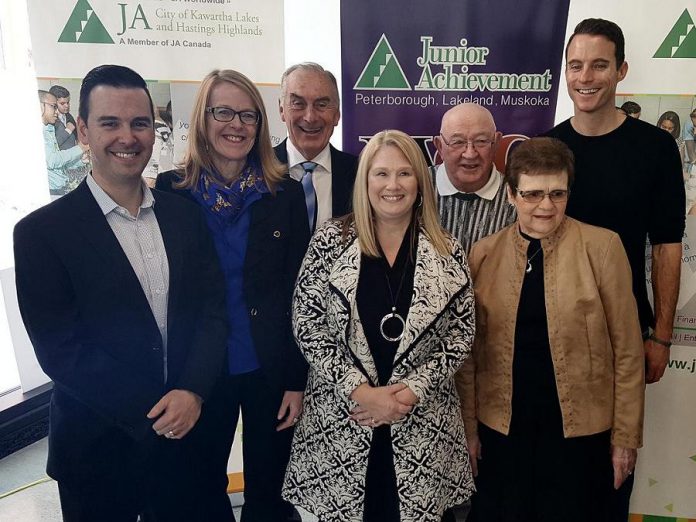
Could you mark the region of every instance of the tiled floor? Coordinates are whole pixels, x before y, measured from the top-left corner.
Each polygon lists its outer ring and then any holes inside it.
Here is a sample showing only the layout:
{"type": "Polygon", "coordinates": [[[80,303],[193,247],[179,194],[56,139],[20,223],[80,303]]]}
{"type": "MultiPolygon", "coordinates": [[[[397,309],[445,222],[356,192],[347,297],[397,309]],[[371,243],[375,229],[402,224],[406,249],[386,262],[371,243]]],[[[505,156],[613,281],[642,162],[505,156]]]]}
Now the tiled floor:
{"type": "MultiPolygon", "coordinates": [[[[43,439],[19,451],[0,460],[0,522],[62,522],[57,486],[56,482],[45,475],[45,468],[47,449],[47,439],[43,439]]],[[[239,521],[243,498],[241,494],[231,495],[235,516],[239,521]]],[[[304,522],[316,522],[316,518],[306,513],[302,513],[304,522]]]]}
{"type": "MultiPolygon", "coordinates": [[[[62,522],[56,482],[46,476],[45,469],[47,450],[47,439],[43,439],[19,451],[0,460],[0,522],[62,522]]],[[[240,520],[241,505],[244,499],[240,493],[231,497],[236,519],[240,520]]],[[[310,514],[301,511],[303,522],[316,522],[316,518],[310,514]]],[[[458,516],[458,520],[464,521],[465,512],[458,516]]]]}

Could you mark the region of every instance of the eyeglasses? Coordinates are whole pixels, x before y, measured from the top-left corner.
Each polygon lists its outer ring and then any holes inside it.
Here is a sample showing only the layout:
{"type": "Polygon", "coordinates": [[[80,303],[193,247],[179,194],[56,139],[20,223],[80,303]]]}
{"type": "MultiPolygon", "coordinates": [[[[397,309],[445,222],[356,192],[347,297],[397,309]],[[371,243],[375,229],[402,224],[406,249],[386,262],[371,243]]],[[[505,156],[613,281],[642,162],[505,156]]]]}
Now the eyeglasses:
{"type": "Polygon", "coordinates": [[[566,201],[570,192],[569,190],[554,190],[547,192],[540,190],[530,190],[526,191],[515,189],[525,202],[532,203],[540,203],[547,195],[552,203],[558,203],[566,201]]]}
{"type": "Polygon", "coordinates": [[[260,114],[255,111],[236,111],[227,107],[207,107],[205,111],[212,114],[213,118],[217,121],[222,122],[232,122],[237,115],[241,123],[248,125],[254,125],[258,123],[260,119],[260,114]]]}
{"type": "Polygon", "coordinates": [[[490,139],[480,138],[473,140],[468,140],[458,137],[454,137],[448,142],[446,138],[441,134],[440,135],[441,139],[447,146],[456,151],[460,150],[465,151],[470,144],[476,151],[481,152],[489,149],[494,142],[495,141],[490,139]]]}

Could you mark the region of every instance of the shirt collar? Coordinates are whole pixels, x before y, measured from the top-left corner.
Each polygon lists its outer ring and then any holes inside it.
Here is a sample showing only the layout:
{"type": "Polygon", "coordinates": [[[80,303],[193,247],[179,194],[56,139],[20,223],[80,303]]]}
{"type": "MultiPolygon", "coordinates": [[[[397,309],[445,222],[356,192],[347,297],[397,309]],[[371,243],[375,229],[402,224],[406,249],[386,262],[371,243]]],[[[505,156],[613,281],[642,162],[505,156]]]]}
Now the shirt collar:
{"type": "MultiPolygon", "coordinates": [[[[104,191],[94,179],[90,173],[86,178],[87,185],[100,208],[104,215],[106,215],[118,208],[122,208],[104,191]]],[[[140,206],[141,209],[153,207],[155,200],[149,187],[142,181],[143,199],[140,206]]]]}
{"type": "MultiPolygon", "coordinates": [[[[299,152],[290,139],[287,139],[286,143],[286,147],[288,159],[288,165],[290,169],[295,166],[310,159],[304,158],[302,154],[299,152]]],[[[325,148],[315,157],[310,160],[324,168],[327,172],[331,172],[331,163],[330,144],[326,144],[325,148]]]]}
{"type": "MultiPolygon", "coordinates": [[[[474,193],[486,200],[494,200],[502,182],[502,175],[493,164],[491,173],[487,182],[484,186],[474,193]]],[[[444,162],[437,167],[436,174],[436,184],[439,195],[444,196],[453,195],[460,192],[452,183],[448,177],[444,162]]]]}

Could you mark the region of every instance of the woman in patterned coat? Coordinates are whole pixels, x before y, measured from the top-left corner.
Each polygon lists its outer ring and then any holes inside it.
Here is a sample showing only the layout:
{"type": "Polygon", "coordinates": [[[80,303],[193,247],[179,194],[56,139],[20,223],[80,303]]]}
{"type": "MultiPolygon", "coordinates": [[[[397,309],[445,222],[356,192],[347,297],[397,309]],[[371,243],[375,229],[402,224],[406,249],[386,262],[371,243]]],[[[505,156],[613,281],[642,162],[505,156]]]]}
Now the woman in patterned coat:
{"type": "Polygon", "coordinates": [[[463,426],[453,376],[469,353],[474,333],[473,298],[468,266],[461,245],[440,227],[433,190],[422,153],[412,139],[400,131],[386,130],[373,137],[361,154],[353,197],[354,214],[328,222],[314,234],[296,285],[293,307],[293,322],[296,339],[310,366],[303,413],[296,430],[284,487],[284,497],[326,521],[440,521],[444,510],[469,499],[473,486],[463,426]]]}

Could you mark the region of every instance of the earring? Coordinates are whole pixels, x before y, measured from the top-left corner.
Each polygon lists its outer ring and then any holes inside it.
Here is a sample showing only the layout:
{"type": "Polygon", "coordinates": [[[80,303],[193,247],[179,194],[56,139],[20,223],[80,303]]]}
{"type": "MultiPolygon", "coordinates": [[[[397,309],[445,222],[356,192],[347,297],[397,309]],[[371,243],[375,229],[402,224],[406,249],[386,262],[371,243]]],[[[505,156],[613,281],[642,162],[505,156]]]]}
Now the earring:
{"type": "Polygon", "coordinates": [[[422,207],[423,203],[423,197],[422,193],[419,192],[418,195],[418,200],[416,206],[416,208],[418,208],[422,207]]]}

